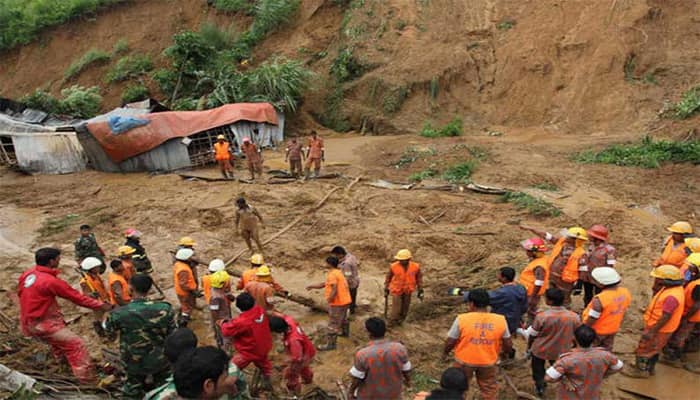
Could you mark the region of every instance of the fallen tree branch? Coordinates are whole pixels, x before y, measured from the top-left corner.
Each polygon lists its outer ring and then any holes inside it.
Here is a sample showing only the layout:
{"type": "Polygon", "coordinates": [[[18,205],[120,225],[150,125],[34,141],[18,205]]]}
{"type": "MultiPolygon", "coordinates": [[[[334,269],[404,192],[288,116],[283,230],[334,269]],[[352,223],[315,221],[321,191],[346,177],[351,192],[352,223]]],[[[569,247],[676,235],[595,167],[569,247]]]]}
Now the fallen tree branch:
{"type": "Polygon", "coordinates": [[[362,178],[362,176],[357,176],[345,189],[346,193],[350,191],[355,184],[359,182],[362,178]]]}
{"type": "Polygon", "coordinates": [[[430,219],[428,222],[431,224],[433,223],[444,215],[445,215],[447,210],[445,208],[443,211],[436,216],[430,219]]]}
{"type": "Polygon", "coordinates": [[[510,377],[503,368],[499,367],[499,369],[506,383],[515,393],[518,398],[522,398],[530,400],[539,400],[538,397],[526,392],[518,390],[510,377]]]}

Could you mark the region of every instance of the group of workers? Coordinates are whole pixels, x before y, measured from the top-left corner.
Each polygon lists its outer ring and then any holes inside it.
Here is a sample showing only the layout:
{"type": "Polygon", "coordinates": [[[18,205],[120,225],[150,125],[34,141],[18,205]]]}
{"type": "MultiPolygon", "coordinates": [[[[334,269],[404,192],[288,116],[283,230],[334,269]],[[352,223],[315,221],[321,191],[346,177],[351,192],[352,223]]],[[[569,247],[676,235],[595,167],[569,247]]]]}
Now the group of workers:
{"type": "MultiPolygon", "coordinates": [[[[141,233],[132,228],[125,231],[125,244],[119,247],[105,286],[100,275],[106,271],[105,254],[86,224],[74,246],[81,271],[81,294],[59,278],[60,250],[45,247],[35,252],[36,265],[20,276],[18,288],[23,333],[49,343],[57,357],[65,357],[79,380],[86,383],[95,379],[95,370],[83,340],[67,328],[55,297],[61,297],[95,311],[95,328],[99,334],[119,336],[121,356],[125,366],[124,397],[166,399],[176,395],[211,399],[227,393],[230,398],[243,398],[248,388],[240,372],[252,363],[261,372],[262,387],[270,389],[272,334],[279,332],[289,361],[283,373],[288,391],[297,394],[314,379],[311,364],[317,352],[336,349],[338,336],[349,336],[348,315],[356,312],[360,262],[342,246],[335,246],[325,260],[326,281],[308,285],[306,290],[323,289],[330,316],[325,344],[315,347],[294,318],[277,310],[275,296],[286,298],[290,294],[275,280],[261,253],[252,254],[249,269],[242,272],[236,286],[223,260],[201,261],[196,255],[194,239],[183,236],[174,252],[173,280],[180,310],[163,301],[151,301],[147,297],[155,283],[149,274],[154,270],[140,241],[141,233]],[[169,355],[167,341],[194,335],[186,328],[199,297],[206,300],[216,347],[194,348],[169,355]],[[196,368],[208,358],[219,360],[205,368],[196,368]],[[196,266],[205,264],[208,273],[200,278],[196,266]],[[234,318],[233,305],[240,311],[234,318]]],[[[700,238],[695,238],[689,222],[672,223],[660,257],[652,263],[653,296],[644,314],[644,330],[637,346],[635,364],[626,368],[612,352],[615,338],[632,299],[616,267],[616,249],[608,243],[608,230],[600,225],[567,228],[557,235],[522,225],[537,235],[520,243],[530,260],[517,279],[512,267],[502,267],[496,275],[501,286],[495,289],[450,289],[450,294],[463,296],[469,311],[457,316],[447,334],[443,353],[447,357],[454,352],[454,366],[444,372],[441,388],[420,398],[443,398],[444,393],[465,393],[474,375],[483,399],[498,399],[498,367],[514,361],[513,335],[525,337],[537,396],[544,396],[547,382],[560,382],[557,398],[598,399],[603,377],[618,371],[635,378],[653,376],[658,359],[681,367],[688,339],[698,335],[700,316],[700,238]],[[582,313],[571,311],[571,296],[584,292],[582,313]],[[455,379],[455,369],[462,371],[461,379],[455,379]]],[[[362,399],[398,399],[410,378],[411,364],[404,344],[385,339],[386,321],[373,317],[364,322],[371,342],[355,354],[348,397],[362,399]]],[[[385,296],[392,300],[387,326],[401,325],[408,314],[413,293],[423,299],[423,273],[408,249],[398,250],[385,276],[385,296]]],[[[237,206],[261,224],[263,218],[240,198],[237,206]]],[[[248,232],[260,246],[256,232],[248,232]]]]}
{"type": "MultiPolygon", "coordinates": [[[[315,177],[319,176],[322,162],[325,162],[325,152],[323,139],[319,137],[316,131],[312,129],[306,148],[301,144],[297,136],[293,136],[287,144],[285,151],[285,162],[289,163],[290,174],[295,178],[300,178],[302,173],[302,163],[305,158],[305,179],[311,178],[311,168],[313,167],[315,177]]],[[[225,135],[219,134],[211,149],[216,162],[219,166],[222,176],[226,179],[234,179],[233,168],[235,164],[235,150],[236,142],[232,147],[225,135]]],[[[246,136],[242,140],[240,150],[245,157],[247,168],[250,174],[250,179],[255,180],[255,175],[261,176],[263,169],[262,147],[246,136]]],[[[259,137],[259,130],[253,129],[253,138],[259,137]]]]}

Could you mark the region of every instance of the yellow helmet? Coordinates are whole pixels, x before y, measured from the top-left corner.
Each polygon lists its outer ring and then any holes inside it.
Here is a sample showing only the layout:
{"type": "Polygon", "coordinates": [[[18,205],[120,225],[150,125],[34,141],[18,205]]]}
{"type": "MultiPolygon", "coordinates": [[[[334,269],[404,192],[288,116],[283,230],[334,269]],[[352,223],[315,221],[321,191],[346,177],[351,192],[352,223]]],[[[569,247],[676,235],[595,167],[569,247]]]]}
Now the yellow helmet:
{"type": "Polygon", "coordinates": [[[185,236],[180,239],[178,243],[181,246],[194,246],[197,244],[196,243],[193,238],[189,237],[190,236],[185,236]]]}
{"type": "Polygon", "coordinates": [[[398,251],[394,258],[397,260],[401,261],[404,260],[408,260],[412,258],[412,254],[411,254],[410,250],[406,249],[402,249],[398,251]]]}
{"type": "Polygon", "coordinates": [[[584,228],[580,227],[571,227],[566,230],[566,236],[572,238],[583,240],[588,240],[587,232],[584,228]]]}
{"type": "Polygon", "coordinates": [[[130,246],[126,245],[122,246],[121,245],[118,249],[118,256],[123,256],[132,254],[136,252],[136,250],[130,246]]]}
{"type": "Polygon", "coordinates": [[[691,253],[700,253],[700,238],[696,237],[691,237],[693,238],[686,238],[684,241],[687,248],[690,249],[691,253]]]}
{"type": "Polygon", "coordinates": [[[253,254],[250,259],[251,264],[257,265],[261,265],[264,264],[264,259],[262,255],[258,253],[254,254],[253,254]]]}
{"type": "Polygon", "coordinates": [[[684,221],[679,221],[674,223],[670,226],[666,228],[669,232],[683,234],[691,234],[693,231],[692,227],[688,222],[684,221]]]}
{"type": "Polygon", "coordinates": [[[226,283],[230,282],[230,277],[229,275],[226,271],[222,270],[212,274],[210,280],[211,287],[216,288],[223,288],[226,284],[226,283]]]}
{"type": "Polygon", "coordinates": [[[700,270],[700,252],[696,253],[693,253],[688,256],[686,260],[687,264],[691,264],[699,268],[700,270]]]}
{"type": "Polygon", "coordinates": [[[259,267],[258,267],[256,271],[256,276],[263,277],[270,276],[271,274],[271,272],[268,266],[267,265],[263,265],[259,267]]]}
{"type": "Polygon", "coordinates": [[[650,274],[650,276],[655,278],[669,280],[679,280],[683,279],[679,268],[672,265],[666,264],[654,268],[650,274]]]}
{"type": "Polygon", "coordinates": [[[219,134],[221,135],[218,135],[216,139],[219,140],[224,140],[226,139],[224,135],[223,134],[219,134]]]}

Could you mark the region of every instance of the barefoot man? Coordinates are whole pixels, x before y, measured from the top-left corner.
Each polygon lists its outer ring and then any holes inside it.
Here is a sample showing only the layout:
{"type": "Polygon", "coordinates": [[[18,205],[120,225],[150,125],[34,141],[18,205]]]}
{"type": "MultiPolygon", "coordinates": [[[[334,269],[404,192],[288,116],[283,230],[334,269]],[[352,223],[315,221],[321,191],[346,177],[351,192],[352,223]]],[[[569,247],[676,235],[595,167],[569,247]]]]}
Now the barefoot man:
{"type": "Polygon", "coordinates": [[[254,253],[252,246],[251,239],[255,240],[255,241],[260,253],[264,252],[259,237],[259,228],[258,221],[261,227],[263,227],[263,219],[256,209],[246,203],[246,201],[243,197],[239,197],[236,202],[238,207],[236,211],[236,229],[244,239],[250,252],[254,253]]]}

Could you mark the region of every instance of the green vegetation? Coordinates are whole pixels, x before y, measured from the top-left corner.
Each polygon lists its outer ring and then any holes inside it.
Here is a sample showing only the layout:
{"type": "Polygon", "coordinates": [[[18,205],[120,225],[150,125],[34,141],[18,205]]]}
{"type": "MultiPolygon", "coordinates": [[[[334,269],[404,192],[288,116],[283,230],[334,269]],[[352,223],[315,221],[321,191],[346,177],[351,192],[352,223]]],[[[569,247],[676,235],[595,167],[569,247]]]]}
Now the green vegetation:
{"type": "Polygon", "coordinates": [[[29,43],[36,38],[37,34],[43,29],[47,27],[59,25],[79,16],[94,13],[100,8],[126,1],[126,0],[17,0],[0,0],[0,50],[10,49],[16,46],[29,43]]]}
{"type": "Polygon", "coordinates": [[[392,114],[398,112],[406,99],[408,95],[408,90],[405,86],[401,86],[387,91],[384,96],[382,100],[382,107],[383,111],[387,114],[392,114]]]}
{"type": "Polygon", "coordinates": [[[44,237],[50,236],[63,231],[71,225],[76,222],[80,215],[78,214],[69,214],[62,217],[48,219],[44,224],[39,230],[40,235],[44,237]]]}
{"type": "Polygon", "coordinates": [[[582,152],[574,156],[574,160],[583,163],[599,163],[612,164],[620,166],[633,166],[647,168],[658,168],[663,162],[671,162],[675,163],[690,162],[696,164],[700,164],[700,140],[694,140],[683,142],[661,140],[655,141],[650,137],[646,136],[641,142],[634,144],[620,144],[614,145],[597,152],[590,150],[582,152]]]}
{"type": "Polygon", "coordinates": [[[686,119],[692,116],[697,113],[700,109],[700,85],[692,88],[684,93],[681,99],[678,103],[674,105],[673,109],[675,117],[679,119],[686,119]]]}
{"type": "Polygon", "coordinates": [[[101,106],[102,98],[99,93],[99,88],[95,87],[85,88],[81,86],[74,85],[61,91],[62,99],[57,99],[50,94],[40,89],[20,99],[19,100],[31,108],[38,109],[53,114],[64,114],[80,118],[90,118],[97,115],[101,106]]]}
{"type": "Polygon", "coordinates": [[[112,55],[114,56],[118,55],[123,54],[129,51],[129,45],[127,40],[125,39],[119,39],[121,40],[117,41],[113,47],[112,51],[112,55]]]}
{"type": "Polygon", "coordinates": [[[457,164],[452,165],[446,169],[443,175],[443,179],[451,183],[468,183],[472,174],[476,169],[478,162],[472,160],[464,161],[457,164]]]}
{"type": "Polygon", "coordinates": [[[415,393],[423,391],[428,391],[428,392],[438,386],[440,381],[423,372],[419,371],[413,371],[412,374],[412,384],[410,390],[415,393]]]}
{"type": "Polygon", "coordinates": [[[144,100],[148,98],[150,94],[148,88],[141,84],[137,84],[128,86],[123,92],[121,98],[123,103],[129,103],[144,100]]]}
{"type": "Polygon", "coordinates": [[[337,57],[333,61],[330,68],[330,74],[335,78],[336,82],[344,82],[353,80],[363,75],[365,71],[365,68],[359,60],[353,54],[354,49],[351,47],[345,47],[340,49],[339,49],[337,57]]]}
{"type": "Polygon", "coordinates": [[[497,30],[502,30],[506,31],[511,29],[515,26],[516,22],[513,20],[504,20],[496,25],[497,30]]]}
{"type": "Polygon", "coordinates": [[[534,188],[547,191],[558,191],[559,189],[557,185],[547,182],[542,182],[544,183],[539,183],[532,186],[534,188]]]}
{"type": "Polygon", "coordinates": [[[346,132],[351,129],[351,125],[347,118],[343,113],[342,108],[344,97],[344,91],[341,85],[336,84],[325,97],[324,102],[324,111],[318,117],[319,121],[323,126],[334,130],[338,132],[346,132]]]}
{"type": "Polygon", "coordinates": [[[431,80],[430,85],[430,95],[431,99],[435,100],[437,98],[439,91],[439,78],[434,76],[431,80]]]}
{"type": "Polygon", "coordinates": [[[627,82],[634,82],[636,79],[635,73],[636,67],[636,55],[632,53],[628,55],[625,61],[623,68],[624,73],[624,77],[627,82]]]}
{"type": "Polygon", "coordinates": [[[205,42],[211,45],[217,50],[225,50],[233,47],[238,39],[239,35],[233,23],[226,29],[220,29],[217,25],[207,22],[200,26],[199,33],[205,42]]]}
{"type": "Polygon", "coordinates": [[[402,154],[398,161],[392,164],[396,169],[401,168],[414,162],[420,159],[424,159],[428,157],[433,156],[437,154],[437,150],[433,147],[423,150],[417,149],[414,147],[408,147],[402,154]]]}
{"type": "Polygon", "coordinates": [[[80,59],[73,62],[64,73],[64,82],[79,75],[84,70],[93,65],[105,64],[111,59],[111,55],[108,53],[94,48],[87,51],[80,59]]]}
{"type": "Polygon", "coordinates": [[[436,169],[432,168],[428,168],[421,171],[412,174],[408,177],[409,181],[417,182],[420,181],[437,176],[438,175],[438,171],[436,169]]]}
{"type": "Polygon", "coordinates": [[[500,197],[500,201],[514,204],[519,209],[526,209],[531,214],[537,216],[546,216],[553,217],[561,215],[561,210],[546,201],[522,192],[507,192],[500,197]]]}
{"type": "Polygon", "coordinates": [[[419,134],[424,137],[432,138],[445,137],[460,136],[463,134],[462,121],[460,118],[456,117],[449,123],[440,129],[433,128],[430,122],[426,122],[423,128],[419,134]]]}
{"type": "Polygon", "coordinates": [[[111,83],[123,81],[138,77],[144,75],[153,69],[153,63],[149,55],[133,55],[123,57],[117,61],[117,62],[108,72],[106,76],[106,81],[111,83]]]}
{"type": "Polygon", "coordinates": [[[254,3],[249,0],[214,0],[214,7],[221,11],[228,12],[242,12],[246,14],[252,14],[254,10],[254,3]]]}

